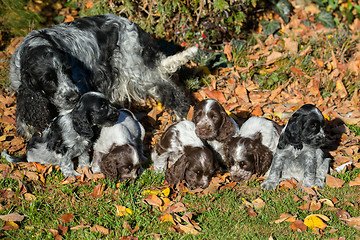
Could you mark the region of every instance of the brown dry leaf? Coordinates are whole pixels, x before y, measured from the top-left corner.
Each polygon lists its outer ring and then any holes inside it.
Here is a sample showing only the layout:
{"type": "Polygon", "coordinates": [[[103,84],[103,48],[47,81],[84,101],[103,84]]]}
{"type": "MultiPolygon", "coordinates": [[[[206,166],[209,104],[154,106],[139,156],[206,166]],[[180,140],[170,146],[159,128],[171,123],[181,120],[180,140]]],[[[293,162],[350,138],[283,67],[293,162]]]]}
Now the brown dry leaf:
{"type": "Polygon", "coordinates": [[[347,91],[341,79],[342,78],[338,78],[336,81],[336,90],[341,98],[343,98],[347,97],[348,93],[347,95],[347,91]]]}
{"type": "Polygon", "coordinates": [[[318,211],[321,207],[321,203],[315,200],[313,200],[310,202],[309,211],[318,211]]]}
{"type": "Polygon", "coordinates": [[[290,68],[290,71],[294,73],[295,75],[300,76],[304,76],[305,74],[302,70],[298,68],[293,66],[293,67],[290,68]]]}
{"type": "Polygon", "coordinates": [[[304,223],[304,222],[300,220],[296,220],[290,224],[290,228],[295,231],[302,232],[306,231],[307,227],[304,223]]]}
{"type": "Polygon", "coordinates": [[[175,226],[177,226],[185,233],[190,233],[188,234],[196,235],[200,233],[198,230],[196,230],[194,226],[190,224],[185,225],[179,224],[177,225],[175,226]]]}
{"type": "Polygon", "coordinates": [[[92,8],[94,5],[93,1],[87,0],[87,2],[86,0],[84,4],[87,9],[92,8]]]}
{"type": "Polygon", "coordinates": [[[326,183],[329,187],[334,188],[338,188],[342,187],[345,182],[345,181],[334,177],[328,174],[326,176],[326,183]]]}
{"type": "Polygon", "coordinates": [[[343,220],[350,226],[360,226],[360,217],[351,217],[347,219],[341,219],[343,220]]]}
{"type": "Polygon", "coordinates": [[[360,177],[355,178],[352,182],[351,180],[349,183],[350,188],[351,187],[354,186],[359,186],[360,184],[360,177]]]}
{"type": "Polygon", "coordinates": [[[60,235],[64,235],[68,232],[69,228],[69,227],[63,225],[59,225],[58,228],[59,233],[60,235]]]}
{"type": "Polygon", "coordinates": [[[268,101],[272,102],[280,93],[283,89],[283,85],[280,86],[274,90],[272,92],[271,90],[271,95],[269,96],[268,101]]]}
{"type": "Polygon", "coordinates": [[[68,177],[61,182],[59,183],[63,185],[70,184],[76,182],[76,178],[74,177],[68,177]]]}
{"type": "Polygon", "coordinates": [[[229,62],[233,61],[232,60],[232,55],[231,53],[232,49],[231,45],[227,44],[225,44],[224,51],[224,52],[226,55],[229,62]]]}
{"type": "Polygon", "coordinates": [[[84,229],[92,227],[90,225],[86,225],[83,223],[81,223],[81,224],[70,228],[71,231],[81,230],[84,229]]]}
{"type": "Polygon", "coordinates": [[[143,202],[152,206],[160,206],[164,203],[163,202],[160,197],[159,197],[155,195],[149,195],[141,201],[143,201],[143,202]]]}
{"type": "Polygon", "coordinates": [[[279,215],[281,216],[280,217],[279,219],[274,221],[274,223],[278,223],[277,224],[285,221],[289,222],[293,222],[295,221],[297,217],[296,215],[292,215],[288,213],[283,213],[279,215]]]}
{"type": "Polygon", "coordinates": [[[19,227],[15,222],[11,221],[6,221],[5,224],[2,229],[5,230],[15,230],[19,229],[19,227]]]}
{"type": "Polygon", "coordinates": [[[351,102],[354,107],[355,105],[355,107],[359,105],[359,99],[358,92],[359,92],[357,88],[355,88],[353,95],[352,99],[351,97],[351,102]]]}
{"type": "Polygon", "coordinates": [[[103,183],[101,183],[97,185],[94,188],[93,192],[91,194],[92,197],[97,198],[101,197],[103,193],[105,188],[105,184],[103,183]]]}
{"type": "Polygon", "coordinates": [[[138,240],[138,238],[137,237],[129,236],[122,236],[120,240],[138,240]]]}
{"type": "Polygon", "coordinates": [[[184,204],[180,202],[178,202],[174,205],[169,207],[166,212],[171,213],[179,212],[183,212],[186,211],[186,208],[184,204]]]}
{"type": "Polygon", "coordinates": [[[241,99],[245,102],[249,102],[249,99],[247,90],[242,84],[238,84],[234,91],[235,91],[235,95],[241,99]]]}
{"type": "Polygon", "coordinates": [[[343,220],[343,219],[347,219],[351,218],[351,216],[347,211],[340,209],[339,209],[336,214],[336,218],[337,217],[343,220]]]}
{"type": "Polygon", "coordinates": [[[334,204],[331,200],[327,199],[320,199],[319,202],[322,203],[323,203],[331,207],[334,207],[334,204]]]}
{"type": "Polygon", "coordinates": [[[260,198],[255,199],[253,202],[252,200],[252,204],[255,210],[257,210],[265,207],[265,202],[260,198]]]}
{"type": "Polygon", "coordinates": [[[275,62],[275,61],[283,56],[283,54],[279,52],[275,51],[274,51],[267,57],[266,62],[266,64],[267,66],[275,62]]]}
{"type": "Polygon", "coordinates": [[[208,88],[205,88],[204,91],[205,93],[208,97],[216,100],[219,101],[220,104],[224,104],[226,101],[224,94],[222,92],[215,90],[210,91],[208,88]]]}
{"type": "Polygon", "coordinates": [[[210,183],[208,187],[205,189],[204,189],[202,193],[205,195],[212,194],[213,194],[218,191],[219,188],[224,181],[221,178],[215,177],[214,176],[210,183]]]}
{"type": "Polygon", "coordinates": [[[192,120],[194,112],[194,107],[192,106],[190,106],[186,119],[190,121],[192,120]]]}
{"type": "Polygon", "coordinates": [[[285,43],[285,45],[284,46],[286,50],[287,50],[291,53],[296,54],[298,51],[298,42],[293,40],[290,38],[285,38],[283,39],[285,43]]]}
{"type": "Polygon", "coordinates": [[[99,232],[105,235],[108,235],[110,232],[110,230],[102,226],[98,225],[94,225],[94,226],[90,228],[90,231],[99,232]]]}
{"type": "Polygon", "coordinates": [[[159,211],[163,212],[169,208],[167,207],[169,207],[175,203],[168,198],[163,198],[162,196],[161,200],[162,198],[163,203],[160,207],[159,205],[159,211]]]}
{"type": "Polygon", "coordinates": [[[309,210],[310,206],[310,202],[309,201],[307,202],[303,205],[298,207],[299,209],[304,210],[309,210]]]}
{"type": "Polygon", "coordinates": [[[252,207],[248,207],[247,210],[248,216],[251,217],[256,217],[257,215],[257,214],[252,207]]]}
{"type": "Polygon", "coordinates": [[[65,213],[59,220],[65,224],[66,223],[70,222],[74,219],[74,215],[70,213],[65,213]]]}
{"type": "Polygon", "coordinates": [[[15,212],[16,213],[13,213],[5,215],[0,215],[0,219],[4,221],[8,221],[17,222],[22,221],[24,218],[24,216],[19,214],[15,212]]]}
{"type": "Polygon", "coordinates": [[[219,190],[223,190],[228,189],[229,190],[233,188],[237,185],[237,182],[231,182],[223,186],[221,186],[219,190]]]}
{"type": "Polygon", "coordinates": [[[263,112],[260,106],[258,105],[256,106],[255,107],[251,113],[253,116],[258,116],[258,117],[263,115],[263,112]]]}
{"type": "Polygon", "coordinates": [[[123,228],[125,228],[129,233],[133,235],[133,234],[139,230],[140,228],[137,224],[134,228],[133,230],[130,225],[127,221],[124,220],[123,223],[123,228]]]}
{"type": "Polygon", "coordinates": [[[310,187],[306,187],[302,186],[300,187],[307,193],[311,195],[317,196],[315,195],[317,195],[315,191],[310,187]]]}

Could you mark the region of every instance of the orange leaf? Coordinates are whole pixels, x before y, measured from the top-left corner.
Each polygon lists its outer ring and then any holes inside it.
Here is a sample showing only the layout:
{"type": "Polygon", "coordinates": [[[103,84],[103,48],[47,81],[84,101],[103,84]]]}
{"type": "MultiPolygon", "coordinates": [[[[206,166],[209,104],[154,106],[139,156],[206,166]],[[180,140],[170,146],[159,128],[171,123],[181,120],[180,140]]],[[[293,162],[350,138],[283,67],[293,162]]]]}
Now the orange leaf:
{"type": "Polygon", "coordinates": [[[174,220],[172,215],[168,213],[166,213],[160,217],[160,221],[161,223],[164,222],[170,222],[174,224],[175,226],[176,224],[174,220]]]}
{"type": "Polygon", "coordinates": [[[254,116],[262,116],[263,114],[263,112],[260,106],[259,105],[255,106],[255,107],[251,114],[254,116]]]}
{"type": "Polygon", "coordinates": [[[87,9],[92,8],[94,5],[93,1],[86,1],[84,4],[87,9]]]}
{"type": "Polygon", "coordinates": [[[215,90],[210,91],[208,88],[205,88],[204,91],[206,95],[210,98],[215,99],[221,104],[225,103],[226,101],[226,100],[222,92],[215,90]]]}
{"type": "Polygon", "coordinates": [[[341,79],[342,78],[338,78],[336,81],[336,90],[341,98],[345,98],[348,94],[347,95],[347,91],[341,79]]]}
{"type": "Polygon", "coordinates": [[[65,213],[59,220],[65,224],[66,223],[70,222],[74,219],[74,215],[70,213],[65,213]]]}
{"type": "Polygon", "coordinates": [[[249,207],[248,206],[247,211],[248,215],[251,217],[256,217],[257,215],[257,214],[254,210],[253,208],[249,207]]]}
{"type": "Polygon", "coordinates": [[[103,193],[105,186],[105,184],[101,183],[96,186],[95,187],[92,193],[91,194],[92,197],[97,198],[101,197],[103,193]]]}
{"type": "Polygon", "coordinates": [[[182,212],[186,211],[185,205],[183,203],[179,202],[178,202],[174,205],[169,207],[166,212],[170,213],[174,212],[172,213],[178,212],[182,212]]]}
{"type": "Polygon", "coordinates": [[[304,76],[305,74],[302,70],[298,68],[293,66],[293,67],[290,68],[290,72],[291,71],[296,75],[300,76],[304,76]]]}
{"type": "Polygon", "coordinates": [[[186,119],[190,121],[192,120],[194,111],[194,107],[192,106],[190,106],[186,119]]]}
{"type": "Polygon", "coordinates": [[[228,61],[232,62],[230,61],[232,61],[232,56],[231,52],[232,48],[231,45],[227,44],[226,44],[224,48],[224,53],[226,54],[228,61]]]}
{"type": "Polygon", "coordinates": [[[345,182],[345,181],[334,177],[328,174],[326,176],[326,183],[329,187],[334,188],[338,188],[342,186],[345,182]]]}

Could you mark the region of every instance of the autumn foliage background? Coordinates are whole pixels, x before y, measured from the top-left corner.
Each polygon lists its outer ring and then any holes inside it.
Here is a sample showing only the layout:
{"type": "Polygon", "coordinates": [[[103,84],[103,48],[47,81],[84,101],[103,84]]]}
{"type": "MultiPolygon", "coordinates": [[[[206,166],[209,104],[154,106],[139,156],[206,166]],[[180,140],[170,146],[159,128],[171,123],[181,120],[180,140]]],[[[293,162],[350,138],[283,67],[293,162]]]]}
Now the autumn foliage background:
{"type": "MultiPolygon", "coordinates": [[[[359,159],[360,111],[359,95],[360,53],[360,7],[356,1],[334,0],[303,1],[297,0],[264,1],[204,0],[186,1],[109,0],[105,1],[77,0],[68,1],[14,0],[3,0],[0,4],[0,86],[0,150],[7,149],[13,154],[24,154],[26,144],[23,139],[17,136],[15,123],[16,95],[10,88],[8,76],[10,58],[24,36],[31,30],[73,20],[80,17],[105,13],[109,12],[129,18],[157,38],[171,51],[184,47],[199,45],[200,50],[196,58],[177,74],[173,79],[184,87],[193,104],[203,99],[213,98],[219,101],[234,119],[240,123],[250,116],[264,116],[284,125],[296,109],[306,103],[315,104],[323,113],[327,120],[328,150],[333,160],[324,190],[312,189],[299,190],[299,183],[292,180],[283,182],[276,192],[260,190],[261,177],[253,176],[247,183],[239,184],[231,181],[227,174],[215,177],[207,189],[188,190],[184,184],[169,187],[162,177],[152,173],[150,162],[147,170],[136,183],[119,183],[110,181],[85,169],[79,179],[64,179],[56,167],[36,164],[20,164],[15,166],[3,160],[0,166],[0,212],[3,225],[0,236],[14,238],[19,234],[33,238],[66,238],[70,239],[87,238],[92,239],[121,237],[125,239],[148,238],[162,239],[182,237],[212,239],[219,238],[286,239],[290,237],[301,239],[327,238],[338,239],[356,239],[360,228],[359,205],[360,166],[359,159]],[[338,166],[343,166],[343,170],[334,171],[338,166]]],[[[146,129],[145,153],[149,158],[149,153],[164,131],[175,119],[154,99],[147,99],[144,103],[128,106],[135,112],[140,113],[141,121],[146,129]]]]}

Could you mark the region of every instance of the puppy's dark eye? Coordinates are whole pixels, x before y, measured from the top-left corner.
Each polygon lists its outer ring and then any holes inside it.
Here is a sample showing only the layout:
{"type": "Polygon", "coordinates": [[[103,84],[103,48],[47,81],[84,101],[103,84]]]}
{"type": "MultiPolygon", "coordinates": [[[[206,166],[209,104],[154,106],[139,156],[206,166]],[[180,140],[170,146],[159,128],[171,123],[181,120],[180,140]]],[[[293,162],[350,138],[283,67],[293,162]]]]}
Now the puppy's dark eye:
{"type": "Polygon", "coordinates": [[[107,104],[102,104],[100,108],[100,110],[107,110],[108,107],[107,104]]]}
{"type": "Polygon", "coordinates": [[[247,164],[243,161],[239,163],[239,166],[242,168],[244,168],[246,165],[247,164]]]}

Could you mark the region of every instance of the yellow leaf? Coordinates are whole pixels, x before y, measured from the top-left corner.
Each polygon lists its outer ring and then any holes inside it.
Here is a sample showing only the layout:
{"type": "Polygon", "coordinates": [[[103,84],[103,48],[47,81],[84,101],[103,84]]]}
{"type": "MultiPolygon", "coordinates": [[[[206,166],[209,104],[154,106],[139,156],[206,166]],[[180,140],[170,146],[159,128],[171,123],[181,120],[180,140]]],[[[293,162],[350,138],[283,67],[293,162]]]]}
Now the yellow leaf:
{"type": "Polygon", "coordinates": [[[314,230],[315,228],[326,229],[324,228],[328,225],[326,224],[318,217],[314,215],[310,215],[306,217],[304,221],[304,224],[308,227],[314,230]]]}
{"type": "Polygon", "coordinates": [[[166,213],[160,218],[160,222],[170,222],[174,224],[175,226],[176,224],[175,222],[172,215],[168,213],[166,213]]]}
{"type": "Polygon", "coordinates": [[[194,226],[189,224],[185,225],[178,224],[177,226],[183,231],[186,233],[191,233],[189,234],[196,235],[200,233],[200,232],[195,229],[194,226]]]}
{"type": "Polygon", "coordinates": [[[327,115],[323,114],[323,115],[325,119],[325,120],[330,121],[330,117],[327,115]]]}
{"type": "Polygon", "coordinates": [[[163,202],[163,205],[159,206],[159,211],[164,212],[167,208],[173,204],[175,203],[168,198],[161,198],[163,202]]]}
{"type": "Polygon", "coordinates": [[[29,201],[31,201],[36,200],[36,196],[30,193],[25,193],[24,196],[25,199],[29,201]]]}
{"type": "Polygon", "coordinates": [[[5,224],[2,229],[5,230],[15,230],[19,229],[19,226],[14,222],[10,221],[6,221],[5,224]]]}
{"type": "Polygon", "coordinates": [[[116,208],[116,215],[121,217],[123,216],[132,215],[133,213],[133,211],[131,209],[127,208],[124,206],[115,204],[116,208]]]}
{"type": "Polygon", "coordinates": [[[157,110],[159,111],[163,111],[165,109],[160,102],[157,104],[157,110]]]}
{"type": "Polygon", "coordinates": [[[141,195],[145,196],[150,195],[156,195],[162,192],[163,191],[155,190],[143,190],[145,191],[141,192],[141,195]]]}
{"type": "Polygon", "coordinates": [[[168,197],[170,193],[170,188],[166,188],[162,191],[160,192],[162,193],[164,197],[168,197]]]}

